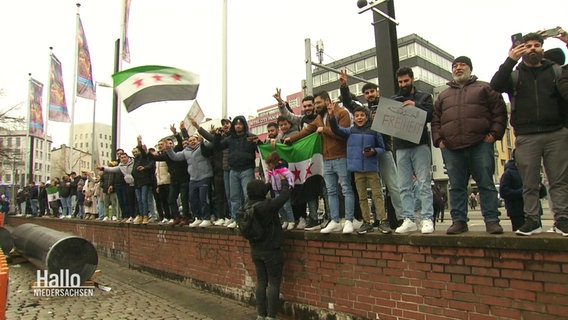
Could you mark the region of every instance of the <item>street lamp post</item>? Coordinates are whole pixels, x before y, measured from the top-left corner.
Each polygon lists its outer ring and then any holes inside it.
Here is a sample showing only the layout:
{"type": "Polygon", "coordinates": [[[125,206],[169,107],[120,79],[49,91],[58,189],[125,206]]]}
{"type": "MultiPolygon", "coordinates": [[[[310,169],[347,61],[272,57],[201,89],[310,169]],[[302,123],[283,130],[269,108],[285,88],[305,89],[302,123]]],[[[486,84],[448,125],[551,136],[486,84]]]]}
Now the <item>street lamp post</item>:
{"type": "MultiPolygon", "coordinates": [[[[92,132],[91,137],[92,135],[91,144],[91,169],[94,173],[95,165],[95,127],[96,107],[97,97],[96,94],[93,100],[93,105],[92,126],[92,132]]],[[[97,92],[97,86],[108,88],[112,88],[112,86],[111,85],[104,82],[95,81],[95,92],[97,92]]]]}

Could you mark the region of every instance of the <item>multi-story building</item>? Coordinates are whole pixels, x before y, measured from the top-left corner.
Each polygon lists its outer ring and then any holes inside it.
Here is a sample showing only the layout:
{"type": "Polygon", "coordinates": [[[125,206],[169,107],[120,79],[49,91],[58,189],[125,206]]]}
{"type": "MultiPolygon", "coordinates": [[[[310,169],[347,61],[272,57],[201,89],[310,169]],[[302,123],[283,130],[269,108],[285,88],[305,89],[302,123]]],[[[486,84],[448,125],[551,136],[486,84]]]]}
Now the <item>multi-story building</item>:
{"type": "Polygon", "coordinates": [[[99,123],[95,123],[94,130],[93,129],[93,123],[83,123],[81,124],[75,124],[73,132],[74,137],[73,142],[73,148],[93,155],[95,162],[104,166],[108,164],[108,162],[112,160],[114,156],[112,153],[112,128],[110,125],[99,123]]]}
{"type": "Polygon", "coordinates": [[[0,149],[3,156],[0,159],[0,183],[3,185],[23,186],[32,181],[38,183],[41,181],[45,181],[50,178],[51,162],[50,151],[52,140],[49,134],[46,138],[33,136],[28,134],[27,130],[14,130],[0,129],[0,149]]]}

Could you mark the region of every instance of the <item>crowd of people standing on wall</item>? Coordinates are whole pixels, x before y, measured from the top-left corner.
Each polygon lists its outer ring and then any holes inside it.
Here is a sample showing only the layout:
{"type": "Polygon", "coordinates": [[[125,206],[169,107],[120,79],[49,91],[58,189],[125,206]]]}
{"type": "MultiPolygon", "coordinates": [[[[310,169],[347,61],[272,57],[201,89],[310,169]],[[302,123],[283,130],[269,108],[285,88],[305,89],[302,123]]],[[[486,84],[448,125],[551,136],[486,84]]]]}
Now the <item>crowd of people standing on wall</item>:
{"type": "MultiPolygon", "coordinates": [[[[452,64],[453,79],[434,102],[431,95],[415,88],[413,69],[401,67],[396,74],[399,90],[391,99],[399,101],[403,108],[418,108],[427,114],[419,141],[415,142],[377,132],[370,128],[380,100],[379,86],[368,83],[361,89],[366,103],[360,103],[349,90],[347,71],[339,75],[340,100],[334,102],[325,90],[303,98],[301,115],[294,114],[278,89],[274,95],[280,112],[277,122],[268,124],[268,138],[263,142],[250,132],[246,118],[242,116],[222,120],[220,127],[203,128],[192,119],[196,134],[189,135],[182,121],[179,130],[172,124],[172,135],[159,141],[155,148],[147,148],[140,136],[130,154],[120,148],[108,166],[96,166],[96,172],[73,173],[36,185],[32,182],[16,194],[17,213],[35,216],[49,214],[63,218],[72,217],[139,224],[155,223],[196,227],[224,226],[236,228],[236,212],[248,198],[246,186],[260,174],[272,187],[273,197],[279,194],[279,181],[273,171],[283,172],[288,162],[278,154],[271,156],[259,171],[256,162],[258,144],[292,144],[312,133],[321,134],[323,147],[323,178],[318,187],[303,190],[290,179],[291,196],[281,211],[282,226],[285,230],[300,229],[308,231],[354,233],[380,232],[405,234],[416,231],[427,234],[434,232],[436,220],[443,221],[443,211],[449,199],[452,223],[445,233],[456,234],[468,231],[468,210],[480,206],[487,233],[503,234],[498,207],[498,191],[493,180],[495,168],[494,143],[503,137],[509,116],[501,93],[509,93],[511,103],[510,121],[516,136],[515,168],[523,183],[514,194],[524,200],[523,205],[507,206],[517,211],[508,216],[525,216],[521,224],[516,221],[513,228],[520,235],[532,235],[542,231],[540,220],[541,161],[544,166],[557,231],[568,237],[568,167],[568,150],[560,144],[568,133],[565,108],[568,97],[568,72],[544,57],[542,34],[532,33],[524,36],[521,44],[511,48],[506,59],[489,83],[482,81],[472,74],[473,62],[466,56],[457,57],[452,64]],[[449,196],[432,180],[430,144],[441,149],[449,180],[449,196]],[[470,176],[476,181],[478,192],[470,195],[468,189],[470,176]],[[51,202],[47,191],[57,187],[58,199],[51,202]],[[323,224],[321,210],[327,215],[323,224]],[[431,140],[427,128],[429,123],[431,127],[431,140]]],[[[562,29],[557,37],[568,44],[568,35],[562,29]]]]}

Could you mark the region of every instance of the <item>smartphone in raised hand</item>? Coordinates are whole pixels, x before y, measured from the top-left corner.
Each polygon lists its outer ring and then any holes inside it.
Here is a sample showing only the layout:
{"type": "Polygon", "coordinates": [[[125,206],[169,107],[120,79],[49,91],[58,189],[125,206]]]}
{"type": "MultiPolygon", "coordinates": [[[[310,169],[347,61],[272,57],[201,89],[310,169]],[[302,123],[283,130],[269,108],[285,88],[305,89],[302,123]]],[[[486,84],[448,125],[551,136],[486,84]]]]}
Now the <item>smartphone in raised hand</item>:
{"type": "Polygon", "coordinates": [[[522,33],[516,33],[511,36],[511,40],[513,45],[513,47],[515,47],[519,46],[522,42],[522,33]]]}

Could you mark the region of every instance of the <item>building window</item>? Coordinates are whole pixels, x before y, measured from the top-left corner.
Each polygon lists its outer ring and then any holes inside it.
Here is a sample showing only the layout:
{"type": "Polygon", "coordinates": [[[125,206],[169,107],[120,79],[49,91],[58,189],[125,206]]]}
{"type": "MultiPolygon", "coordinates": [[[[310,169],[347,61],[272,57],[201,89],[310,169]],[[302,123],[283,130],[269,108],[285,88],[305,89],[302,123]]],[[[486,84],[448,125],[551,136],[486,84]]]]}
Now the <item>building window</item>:
{"type": "Polygon", "coordinates": [[[360,73],[365,71],[366,69],[365,64],[365,60],[360,60],[362,61],[357,61],[355,65],[356,69],[356,73],[360,73]]]}
{"type": "Polygon", "coordinates": [[[85,148],[89,148],[89,144],[87,141],[85,144],[85,148]]]}
{"type": "Polygon", "coordinates": [[[15,143],[16,147],[20,147],[21,145],[21,141],[20,137],[16,137],[15,139],[15,143]]]}
{"type": "Polygon", "coordinates": [[[369,70],[376,68],[376,57],[374,56],[367,58],[365,60],[366,69],[369,70]]]}
{"type": "Polygon", "coordinates": [[[325,83],[329,82],[329,72],[326,72],[321,75],[321,84],[325,84],[325,83]]]}
{"type": "Polygon", "coordinates": [[[314,76],[313,77],[313,86],[316,87],[320,86],[321,82],[321,77],[318,75],[314,76]]]}
{"type": "MultiPolygon", "coordinates": [[[[99,134],[100,139],[102,139],[102,133],[99,134]]],[[[106,136],[105,137],[106,139],[106,136]]]]}

